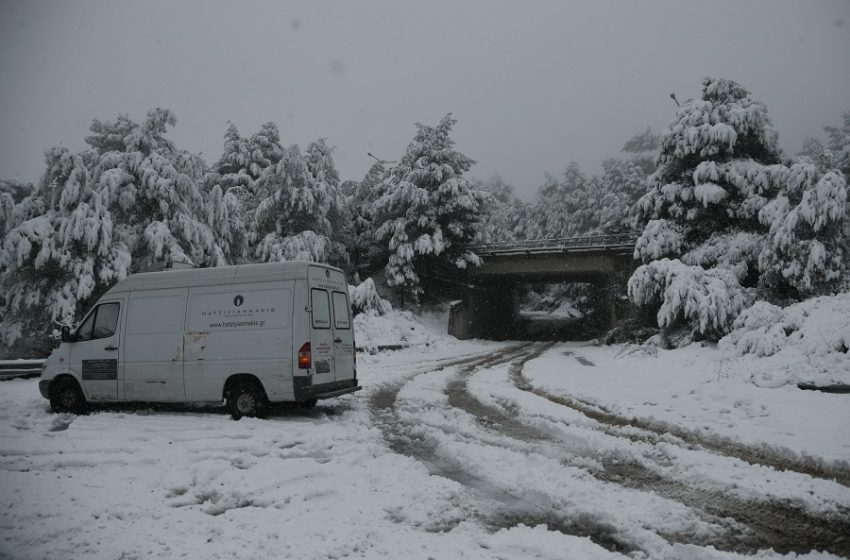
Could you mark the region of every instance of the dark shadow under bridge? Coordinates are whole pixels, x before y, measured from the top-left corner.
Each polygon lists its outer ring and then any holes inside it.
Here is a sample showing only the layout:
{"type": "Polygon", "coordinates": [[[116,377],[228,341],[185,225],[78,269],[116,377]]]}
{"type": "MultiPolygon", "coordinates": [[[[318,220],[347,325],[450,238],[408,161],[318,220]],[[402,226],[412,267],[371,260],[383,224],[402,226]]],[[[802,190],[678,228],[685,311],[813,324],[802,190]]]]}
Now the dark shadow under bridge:
{"type": "Polygon", "coordinates": [[[626,283],[636,267],[633,255],[637,235],[630,233],[477,245],[471,249],[484,260],[481,266],[468,268],[462,280],[462,299],[452,305],[449,323],[449,333],[459,338],[486,338],[501,339],[513,336],[511,327],[519,321],[519,287],[523,285],[574,282],[589,283],[595,287],[604,317],[604,326],[611,326],[629,313],[629,304],[624,298],[626,283]]]}

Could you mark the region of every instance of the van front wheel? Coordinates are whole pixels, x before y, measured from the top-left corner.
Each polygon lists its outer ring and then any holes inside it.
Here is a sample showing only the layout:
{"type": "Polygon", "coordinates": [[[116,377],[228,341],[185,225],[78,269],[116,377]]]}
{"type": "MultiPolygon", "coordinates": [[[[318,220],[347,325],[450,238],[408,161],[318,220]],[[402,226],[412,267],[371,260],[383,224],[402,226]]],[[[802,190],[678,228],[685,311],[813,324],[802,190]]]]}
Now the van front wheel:
{"type": "Polygon", "coordinates": [[[229,395],[228,402],[233,419],[237,420],[244,416],[262,418],[266,416],[268,408],[268,402],[265,394],[263,390],[253,383],[242,382],[233,387],[229,395]]]}
{"type": "Polygon", "coordinates": [[[78,414],[84,412],[86,404],[85,398],[79,386],[75,381],[68,379],[58,379],[55,383],[50,392],[50,404],[53,412],[60,413],[73,413],[78,414]]]}

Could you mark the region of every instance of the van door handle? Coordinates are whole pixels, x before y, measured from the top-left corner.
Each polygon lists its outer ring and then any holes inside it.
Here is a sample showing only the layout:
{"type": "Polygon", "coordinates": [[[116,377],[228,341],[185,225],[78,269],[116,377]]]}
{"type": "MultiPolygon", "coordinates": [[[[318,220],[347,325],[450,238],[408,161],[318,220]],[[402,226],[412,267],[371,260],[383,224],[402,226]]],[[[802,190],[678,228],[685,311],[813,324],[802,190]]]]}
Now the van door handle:
{"type": "Polygon", "coordinates": [[[118,347],[114,346],[108,346],[104,348],[104,350],[109,351],[114,351],[118,350],[118,347]]]}
{"type": "Polygon", "coordinates": [[[343,342],[341,338],[337,338],[333,341],[336,343],[341,343],[343,342]]]}

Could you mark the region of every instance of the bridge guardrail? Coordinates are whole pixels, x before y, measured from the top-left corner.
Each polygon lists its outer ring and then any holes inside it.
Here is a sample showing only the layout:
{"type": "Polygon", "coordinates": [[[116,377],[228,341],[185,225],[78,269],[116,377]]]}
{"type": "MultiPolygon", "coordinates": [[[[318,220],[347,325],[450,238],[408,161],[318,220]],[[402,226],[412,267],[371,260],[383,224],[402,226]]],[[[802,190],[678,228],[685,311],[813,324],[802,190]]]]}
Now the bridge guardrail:
{"type": "Polygon", "coordinates": [[[561,238],[490,243],[476,245],[471,247],[471,251],[479,255],[514,252],[537,252],[558,251],[596,247],[611,248],[633,246],[638,238],[637,234],[629,233],[625,234],[601,235],[561,238]]]}
{"type": "Polygon", "coordinates": [[[0,360],[0,381],[15,378],[23,378],[36,377],[41,374],[41,368],[45,360],[0,360]]]}

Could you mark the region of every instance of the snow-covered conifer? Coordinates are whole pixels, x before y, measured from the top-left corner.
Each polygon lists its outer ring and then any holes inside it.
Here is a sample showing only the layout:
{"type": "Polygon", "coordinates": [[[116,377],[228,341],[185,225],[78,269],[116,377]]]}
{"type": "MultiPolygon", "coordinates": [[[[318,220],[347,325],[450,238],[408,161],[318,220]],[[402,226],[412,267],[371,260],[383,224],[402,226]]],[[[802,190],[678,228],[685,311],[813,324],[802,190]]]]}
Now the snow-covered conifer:
{"type": "Polygon", "coordinates": [[[247,250],[247,242],[245,226],[239,213],[239,202],[232,190],[224,193],[219,185],[215,185],[211,190],[205,203],[206,217],[206,223],[217,237],[217,244],[225,260],[229,263],[237,263],[244,257],[247,250]]]}
{"type": "Polygon", "coordinates": [[[242,137],[234,123],[229,121],[224,137],[224,147],[222,155],[218,162],[214,165],[214,170],[218,176],[217,182],[225,190],[235,187],[243,188],[250,192],[253,180],[248,170],[251,163],[251,155],[249,143],[246,139],[242,137]]]}
{"type": "Polygon", "coordinates": [[[252,135],[247,144],[248,152],[248,172],[254,180],[258,179],[266,168],[276,164],[280,161],[283,155],[283,149],[278,128],[273,122],[265,122],[261,127],[259,131],[252,135]]]}
{"type": "MultiPolygon", "coordinates": [[[[110,151],[101,154],[92,172],[92,178],[100,190],[108,193],[109,207],[116,225],[116,240],[125,243],[133,256],[133,270],[140,270],[159,260],[187,260],[196,265],[220,266],[226,263],[214,232],[203,220],[203,201],[197,180],[177,167],[183,157],[164,136],[165,125],[175,123],[175,118],[169,110],[155,109],[149,112],[144,122],[130,128],[124,141],[115,145],[125,145],[125,151],[110,151]]],[[[118,132],[125,132],[127,124],[123,122],[118,132]]]]}
{"type": "Polygon", "coordinates": [[[332,214],[332,210],[338,203],[336,190],[325,181],[316,181],[297,145],[285,150],[281,161],[265,170],[257,184],[271,195],[260,202],[255,214],[255,231],[259,242],[253,254],[262,261],[303,259],[339,263],[345,259],[344,247],[331,239],[332,227],[328,216],[332,214]]]}
{"type": "MultiPolygon", "coordinates": [[[[644,228],[634,255],[653,267],[662,256],[681,260],[681,265],[695,267],[709,275],[722,275],[749,289],[758,286],[766,290],[765,295],[779,298],[796,297],[828,289],[837,283],[846,264],[847,195],[845,182],[837,173],[822,173],[813,163],[781,161],[777,135],[763,103],[753,99],[743,87],[728,80],[705,79],[702,98],[682,103],[671,126],[663,133],[657,169],[650,178],[650,189],[635,206],[644,228]]],[[[640,267],[630,282],[631,295],[651,293],[675,294],[641,283],[661,281],[660,274],[649,274],[646,267],[640,267]]],[[[715,315],[727,324],[712,323],[712,337],[730,330],[734,314],[715,315]]],[[[706,334],[704,321],[687,312],[697,333],[706,334]]],[[[680,285],[702,290],[702,284],[690,282],[680,285]]],[[[676,302],[663,301],[667,309],[678,309],[676,302]]],[[[734,312],[738,307],[732,304],[727,310],[734,312]]],[[[724,289],[730,292],[729,281],[724,289]]]]}
{"type": "Polygon", "coordinates": [[[847,268],[850,251],[848,232],[850,206],[845,179],[839,173],[831,172],[822,175],[809,164],[796,164],[775,171],[777,175],[787,175],[782,181],[786,188],[760,211],[759,218],[770,231],[759,257],[763,285],[775,290],[790,287],[802,296],[828,291],[839,283],[847,268]]]}
{"type": "Polygon", "coordinates": [[[376,235],[389,247],[390,255],[385,269],[388,283],[417,298],[422,292],[420,273],[431,272],[439,265],[458,268],[479,264],[481,259],[467,249],[475,237],[477,224],[484,196],[463,174],[473,165],[473,161],[453,148],[454,142],[449,135],[456,121],[449,114],[435,127],[417,124],[417,133],[398,163],[389,170],[385,193],[376,203],[379,226],[376,235]]]}
{"type": "MultiPolygon", "coordinates": [[[[677,110],[675,121],[663,132],[657,169],[650,179],[650,189],[636,204],[642,226],[659,219],[676,225],[682,233],[679,255],[686,261],[696,259],[685,256],[713,237],[715,244],[724,239],[733,240],[736,231],[755,232],[761,229],[758,212],[778,192],[778,187],[769,181],[765,167],[779,162],[778,136],[769,118],[764,104],[752,98],[747,90],[731,80],[705,78],[702,98],[687,101],[677,110]]],[[[646,261],[656,258],[651,249],[659,244],[651,238],[658,229],[647,228],[639,245],[650,252],[636,252],[636,256],[646,261]]],[[[758,254],[756,249],[745,256],[748,270],[755,270],[758,254]]],[[[700,266],[711,267],[717,263],[701,261],[700,266]]],[[[755,285],[756,276],[749,278],[748,285],[755,285]]]]}
{"type": "Polygon", "coordinates": [[[519,200],[514,194],[513,188],[497,174],[485,180],[477,183],[477,187],[488,195],[482,206],[482,211],[481,227],[478,234],[477,241],[485,243],[504,242],[525,239],[526,231],[526,204],[519,200]]]}
{"type": "Polygon", "coordinates": [[[50,346],[48,332],[50,324],[69,323],[83,311],[87,305],[114,283],[129,274],[130,256],[125,244],[113,240],[113,223],[107,206],[108,194],[98,191],[82,157],[62,147],[46,151],[47,169],[39,190],[49,189],[52,205],[45,214],[24,221],[7,231],[0,250],[0,346],[18,345],[17,354],[29,351],[43,351],[50,346]]]}

